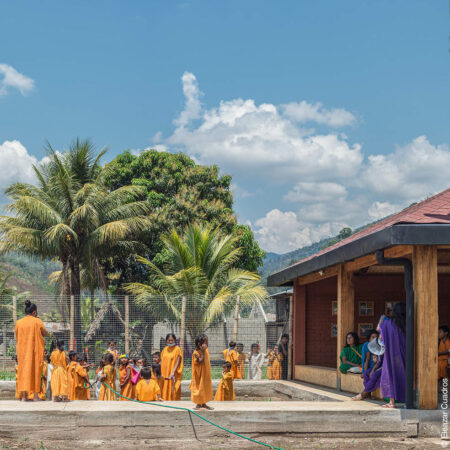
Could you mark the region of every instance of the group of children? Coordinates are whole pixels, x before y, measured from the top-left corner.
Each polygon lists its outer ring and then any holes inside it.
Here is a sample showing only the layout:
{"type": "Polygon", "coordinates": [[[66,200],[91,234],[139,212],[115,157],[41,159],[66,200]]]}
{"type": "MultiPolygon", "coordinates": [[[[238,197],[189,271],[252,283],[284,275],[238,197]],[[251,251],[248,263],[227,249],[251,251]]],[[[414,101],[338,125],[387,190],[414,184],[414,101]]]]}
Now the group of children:
{"type": "MultiPolygon", "coordinates": [[[[96,398],[101,401],[127,400],[150,401],[181,400],[181,384],[183,368],[183,355],[181,350],[176,344],[176,336],[171,333],[166,336],[166,346],[162,352],[153,352],[150,366],[145,358],[133,358],[125,354],[119,355],[114,341],[110,341],[109,346],[96,369],[96,379],[92,386],[88,374],[93,364],[88,364],[86,355],[74,351],[64,352],[64,340],[57,340],[52,343],[49,356],[45,352],[41,386],[39,396],[40,400],[52,399],[56,402],[76,400],[90,400],[91,386],[96,398]]],[[[230,341],[229,348],[223,351],[224,359],[222,377],[214,397],[214,401],[224,401],[235,400],[233,380],[245,378],[245,361],[249,362],[248,379],[261,379],[261,369],[267,358],[269,379],[280,379],[282,357],[277,346],[266,354],[260,353],[259,344],[251,344],[251,351],[247,356],[243,351],[245,345],[230,341]]],[[[202,408],[211,409],[205,404],[213,398],[207,335],[199,335],[195,340],[195,350],[192,356],[192,366],[191,397],[198,409],[202,408]]],[[[31,399],[34,393],[28,393],[31,399]]],[[[16,391],[16,398],[20,397],[16,391]]]]}

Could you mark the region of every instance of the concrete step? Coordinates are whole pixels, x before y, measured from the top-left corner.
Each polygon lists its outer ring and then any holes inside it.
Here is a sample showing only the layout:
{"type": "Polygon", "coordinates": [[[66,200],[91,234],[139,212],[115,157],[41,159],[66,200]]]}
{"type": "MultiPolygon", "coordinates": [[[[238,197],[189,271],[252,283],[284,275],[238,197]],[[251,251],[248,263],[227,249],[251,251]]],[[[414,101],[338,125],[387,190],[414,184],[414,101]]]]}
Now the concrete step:
{"type": "MultiPolygon", "coordinates": [[[[38,402],[0,401],[0,436],[5,437],[19,437],[25,435],[31,439],[78,439],[81,435],[84,439],[117,438],[126,439],[143,438],[163,438],[174,435],[194,439],[196,434],[203,437],[228,435],[226,432],[205,422],[186,411],[168,409],[161,406],[144,405],[131,402],[112,402],[76,401],[68,403],[38,402]]],[[[223,427],[244,435],[283,433],[334,435],[338,436],[359,434],[364,435],[407,435],[407,423],[402,419],[400,410],[387,410],[366,402],[295,402],[250,402],[210,402],[215,411],[202,410],[199,414],[223,427]]],[[[167,405],[192,408],[192,402],[166,402],[167,405]]]]}

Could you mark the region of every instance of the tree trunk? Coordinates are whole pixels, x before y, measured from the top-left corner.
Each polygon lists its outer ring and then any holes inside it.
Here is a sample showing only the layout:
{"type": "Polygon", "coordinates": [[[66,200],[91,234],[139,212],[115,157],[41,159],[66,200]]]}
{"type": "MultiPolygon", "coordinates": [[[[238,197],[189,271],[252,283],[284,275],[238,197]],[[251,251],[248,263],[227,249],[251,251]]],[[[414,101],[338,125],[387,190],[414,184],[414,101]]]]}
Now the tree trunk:
{"type": "Polygon", "coordinates": [[[80,292],[81,288],[80,287],[81,283],[80,276],[80,267],[78,259],[72,258],[70,263],[71,269],[71,293],[74,297],[74,335],[76,342],[76,348],[79,352],[83,347],[81,332],[81,315],[80,292]]]}

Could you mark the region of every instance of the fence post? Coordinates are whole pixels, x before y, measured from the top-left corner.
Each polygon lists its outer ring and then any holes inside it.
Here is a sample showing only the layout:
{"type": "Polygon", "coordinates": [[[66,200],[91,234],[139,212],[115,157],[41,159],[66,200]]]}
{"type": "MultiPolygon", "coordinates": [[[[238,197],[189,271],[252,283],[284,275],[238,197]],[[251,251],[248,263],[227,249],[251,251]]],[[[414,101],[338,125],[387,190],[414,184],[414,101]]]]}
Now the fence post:
{"type": "Polygon", "coordinates": [[[181,331],[180,340],[180,347],[183,354],[184,354],[184,350],[185,332],[185,325],[186,305],[186,296],[182,296],[182,302],[181,321],[181,328],[180,333],[181,331]]]}
{"type": "Polygon", "coordinates": [[[3,371],[7,370],[6,369],[7,350],[7,329],[6,324],[3,328],[3,343],[2,345],[3,349],[2,353],[3,365],[3,371]]]}
{"type": "Polygon", "coordinates": [[[124,303],[125,315],[125,353],[129,355],[129,296],[127,295],[126,294],[124,303]]]}
{"type": "Polygon", "coordinates": [[[15,296],[13,296],[12,301],[12,312],[14,327],[17,321],[17,297],[15,296]]]}
{"type": "Polygon", "coordinates": [[[239,314],[240,300],[240,296],[238,295],[236,299],[235,314],[234,320],[234,324],[233,339],[235,343],[237,341],[238,333],[238,328],[239,314]]]}
{"type": "Polygon", "coordinates": [[[289,334],[288,357],[288,380],[292,380],[293,348],[293,298],[292,294],[289,298],[289,316],[288,320],[289,324],[288,332],[289,334]]]}
{"type": "Polygon", "coordinates": [[[74,318],[75,313],[74,306],[74,295],[71,295],[70,298],[70,335],[69,350],[74,350],[74,325],[75,327],[74,318]]]}

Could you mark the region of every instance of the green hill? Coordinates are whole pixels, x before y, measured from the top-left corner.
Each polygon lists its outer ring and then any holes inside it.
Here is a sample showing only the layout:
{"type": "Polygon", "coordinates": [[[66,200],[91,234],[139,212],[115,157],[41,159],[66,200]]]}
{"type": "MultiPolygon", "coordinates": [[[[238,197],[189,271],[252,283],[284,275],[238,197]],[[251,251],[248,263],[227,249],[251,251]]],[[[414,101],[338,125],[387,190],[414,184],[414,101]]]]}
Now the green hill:
{"type": "Polygon", "coordinates": [[[15,286],[19,292],[29,291],[34,295],[47,295],[53,292],[48,280],[48,276],[55,271],[60,270],[60,264],[55,263],[48,261],[42,261],[15,254],[9,254],[0,256],[0,266],[4,272],[12,272],[12,275],[7,284],[11,287],[15,286]]]}

